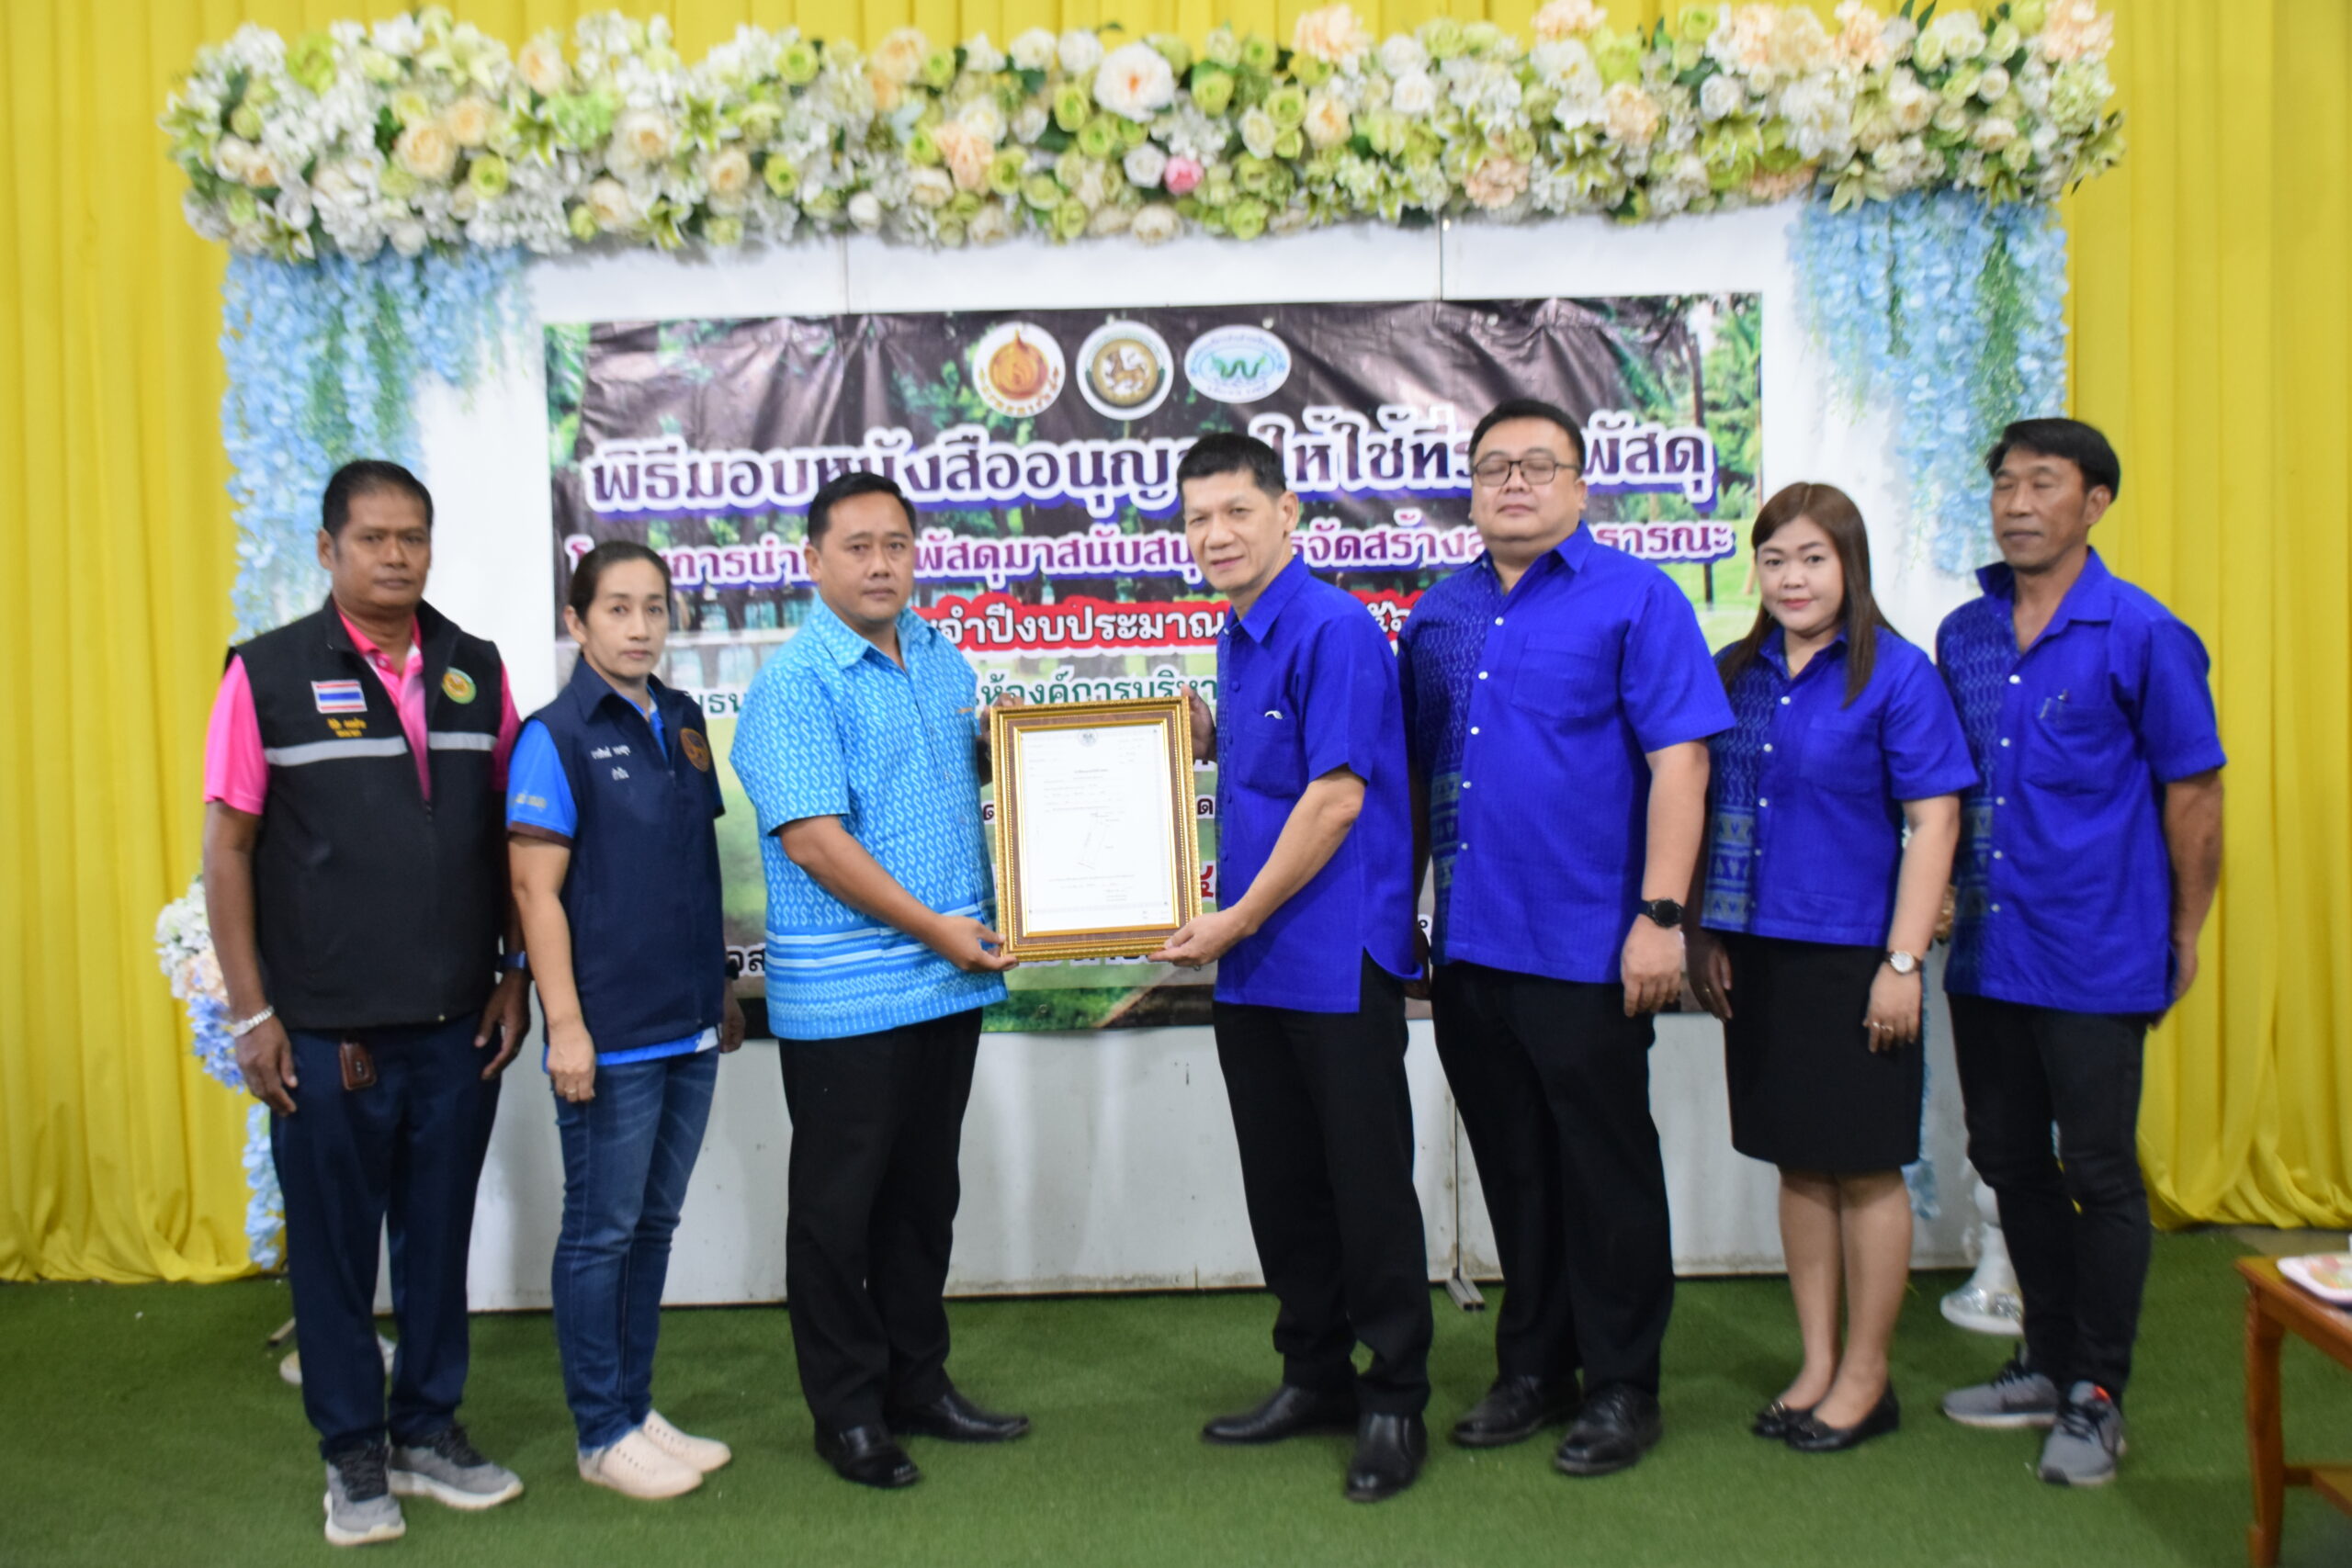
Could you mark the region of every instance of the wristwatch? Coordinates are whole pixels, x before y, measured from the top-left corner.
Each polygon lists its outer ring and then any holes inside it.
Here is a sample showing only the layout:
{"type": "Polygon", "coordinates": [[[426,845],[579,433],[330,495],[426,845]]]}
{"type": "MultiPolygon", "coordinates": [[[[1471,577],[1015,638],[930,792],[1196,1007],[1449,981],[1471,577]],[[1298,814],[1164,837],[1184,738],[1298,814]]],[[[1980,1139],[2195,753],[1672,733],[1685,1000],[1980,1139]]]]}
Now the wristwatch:
{"type": "Polygon", "coordinates": [[[1660,928],[1670,930],[1678,928],[1683,919],[1684,910],[1681,903],[1670,898],[1658,898],[1643,902],[1639,907],[1639,912],[1648,918],[1660,928]]]}
{"type": "Polygon", "coordinates": [[[527,973],[529,968],[526,950],[518,950],[504,955],[502,961],[502,968],[507,971],[527,973]]]}
{"type": "Polygon", "coordinates": [[[1889,950],[1885,956],[1885,964],[1899,976],[1908,976],[1917,972],[1921,964],[1920,958],[1913,953],[1899,950],[1889,950]]]}

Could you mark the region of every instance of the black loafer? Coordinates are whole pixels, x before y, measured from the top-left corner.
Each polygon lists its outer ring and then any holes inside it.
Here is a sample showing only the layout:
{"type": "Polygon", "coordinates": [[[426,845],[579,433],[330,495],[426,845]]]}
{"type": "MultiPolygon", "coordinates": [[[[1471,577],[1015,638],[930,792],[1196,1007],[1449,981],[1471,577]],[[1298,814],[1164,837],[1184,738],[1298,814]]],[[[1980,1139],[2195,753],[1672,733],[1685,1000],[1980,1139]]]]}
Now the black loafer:
{"type": "Polygon", "coordinates": [[[1254,1445],[1278,1441],[1305,1433],[1353,1430],[1357,1424],[1358,1410],[1351,1391],[1346,1397],[1318,1393],[1285,1384],[1253,1410],[1215,1418],[1204,1426],[1201,1435],[1204,1441],[1220,1445],[1254,1445]]]}
{"type": "Polygon", "coordinates": [[[1573,1378],[1564,1386],[1530,1377],[1498,1378],[1481,1400],[1453,1425],[1451,1437],[1458,1446],[1474,1449],[1498,1448],[1521,1442],[1546,1427],[1567,1419],[1577,1404],[1577,1388],[1573,1378]]]}
{"type": "Polygon", "coordinates": [[[1656,1396],[1630,1385],[1613,1384],[1594,1394],[1585,1404],[1556,1451],[1554,1467],[1566,1474],[1589,1477],[1611,1473],[1630,1467],[1662,1437],[1662,1417],[1656,1396]]]}
{"type": "Polygon", "coordinates": [[[1843,1427],[1828,1427],[1809,1412],[1791,1422],[1784,1440],[1792,1450],[1810,1454],[1846,1451],[1872,1438],[1898,1430],[1900,1424],[1900,1406],[1891,1383],[1872,1408],[1857,1424],[1843,1427]]]}
{"type": "Polygon", "coordinates": [[[982,1409],[953,1387],[926,1404],[890,1411],[885,1416],[892,1431],[963,1443],[995,1443],[1012,1440],[1027,1433],[1031,1426],[1027,1416],[998,1414],[982,1409]]]}
{"type": "Polygon", "coordinates": [[[879,1489],[896,1489],[912,1485],[921,1479],[921,1472],[884,1426],[877,1424],[856,1427],[836,1431],[819,1427],[814,1437],[817,1451],[847,1481],[879,1489]]]}
{"type": "Polygon", "coordinates": [[[1376,1502],[1401,1493],[1413,1483],[1428,1453],[1428,1435],[1422,1416],[1366,1414],[1358,1422],[1356,1448],[1348,1472],[1345,1495],[1352,1502],[1376,1502]]]}
{"type": "Polygon", "coordinates": [[[1785,1439],[1793,1424],[1811,1415],[1811,1407],[1792,1407],[1777,1399],[1758,1412],[1751,1424],[1751,1431],[1758,1437],[1775,1440],[1785,1439]]]}

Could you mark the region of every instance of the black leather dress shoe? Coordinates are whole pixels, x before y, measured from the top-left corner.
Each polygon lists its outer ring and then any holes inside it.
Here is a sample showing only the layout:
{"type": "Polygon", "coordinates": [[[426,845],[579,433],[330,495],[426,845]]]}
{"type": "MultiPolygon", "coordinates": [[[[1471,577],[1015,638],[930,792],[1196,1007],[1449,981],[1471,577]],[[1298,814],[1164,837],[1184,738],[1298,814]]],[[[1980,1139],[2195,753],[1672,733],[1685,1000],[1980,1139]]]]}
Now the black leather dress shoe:
{"type": "Polygon", "coordinates": [[[1027,1433],[1031,1426],[1027,1416],[998,1414],[982,1409],[952,1386],[930,1404],[888,1411],[886,1417],[889,1427],[895,1432],[965,1443],[993,1443],[1012,1440],[1027,1433]]]}
{"type": "Polygon", "coordinates": [[[1457,1445],[1474,1449],[1500,1448],[1523,1441],[1545,1427],[1566,1420],[1575,1410],[1578,1400],[1573,1377],[1565,1386],[1531,1377],[1498,1378],[1484,1397],[1453,1425],[1452,1438],[1457,1445]]]}
{"type": "Polygon", "coordinates": [[[1758,1437],[1776,1440],[1783,1439],[1788,1436],[1792,1425],[1810,1415],[1812,1407],[1793,1407],[1777,1399],[1758,1412],[1751,1424],[1751,1431],[1758,1437]]]}
{"type": "Polygon", "coordinates": [[[1900,1425],[1900,1406],[1891,1383],[1872,1408],[1854,1426],[1836,1428],[1822,1423],[1810,1412],[1790,1422],[1785,1440],[1792,1450],[1808,1453],[1826,1453],[1848,1450],[1872,1438],[1897,1430],[1900,1425]]]}
{"type": "Polygon", "coordinates": [[[1305,1433],[1351,1430],[1356,1427],[1358,1411],[1351,1393],[1346,1396],[1325,1394],[1284,1383],[1263,1404],[1250,1411],[1218,1417],[1206,1424],[1202,1430],[1203,1441],[1222,1445],[1250,1445],[1274,1442],[1305,1433]]]}
{"type": "Polygon", "coordinates": [[[814,1441],[818,1452],[847,1481],[881,1489],[895,1489],[911,1485],[921,1479],[920,1472],[885,1427],[877,1424],[852,1427],[837,1431],[818,1427],[814,1441]]]}
{"type": "Polygon", "coordinates": [[[1356,1448],[1348,1472],[1345,1495],[1350,1501],[1375,1502],[1396,1495],[1412,1485],[1428,1453],[1428,1436],[1423,1417],[1419,1415],[1366,1414],[1358,1420],[1356,1448]]]}
{"type": "Polygon", "coordinates": [[[1632,1467],[1662,1436],[1662,1418],[1656,1396],[1628,1384],[1611,1384],[1588,1400],[1555,1453],[1555,1467],[1562,1472],[1579,1476],[1603,1475],[1632,1467]]]}

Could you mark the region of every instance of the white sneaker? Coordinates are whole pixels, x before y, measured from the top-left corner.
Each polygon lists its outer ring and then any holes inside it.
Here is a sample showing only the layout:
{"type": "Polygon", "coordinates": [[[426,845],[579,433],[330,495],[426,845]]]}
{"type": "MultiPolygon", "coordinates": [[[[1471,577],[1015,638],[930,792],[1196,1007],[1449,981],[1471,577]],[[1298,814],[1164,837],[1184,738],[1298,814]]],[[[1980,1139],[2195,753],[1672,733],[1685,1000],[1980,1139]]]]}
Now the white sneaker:
{"type": "Polygon", "coordinates": [[[701,1486],[703,1474],[687,1464],[668,1455],[640,1428],[602,1450],[580,1455],[578,1465],[582,1479],[631,1497],[650,1500],[675,1497],[701,1486]]]}
{"type": "Polygon", "coordinates": [[[731,1460],[731,1450],[723,1441],[683,1433],[658,1412],[650,1412],[640,1428],[642,1434],[665,1454],[685,1463],[698,1472],[707,1474],[726,1466],[731,1460]]]}

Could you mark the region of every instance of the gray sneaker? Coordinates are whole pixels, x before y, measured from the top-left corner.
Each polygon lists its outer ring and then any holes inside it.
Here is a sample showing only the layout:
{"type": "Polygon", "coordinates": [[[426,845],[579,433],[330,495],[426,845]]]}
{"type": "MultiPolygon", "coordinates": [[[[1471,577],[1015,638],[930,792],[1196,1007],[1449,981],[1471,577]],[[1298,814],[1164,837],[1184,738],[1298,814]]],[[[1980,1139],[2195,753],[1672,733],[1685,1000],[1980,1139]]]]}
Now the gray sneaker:
{"type": "Polygon", "coordinates": [[[330,1543],[340,1546],[355,1546],[400,1539],[405,1528],[400,1505],[388,1489],[385,1446],[379,1443],[339,1453],[326,1462],[325,1537],[330,1543]]]}
{"type": "Polygon", "coordinates": [[[2084,1380],[2072,1384],[2041,1453],[2038,1473],[2043,1481],[2055,1484],[2082,1487],[2104,1485],[2115,1477],[2118,1458],[2125,1450],[2123,1416],[2104,1388],[2084,1380]]]}
{"type": "Polygon", "coordinates": [[[2051,1427],[2058,1417],[2060,1405],[2059,1391],[2049,1378],[2030,1369],[2022,1351],[2012,1356],[1990,1382],[1954,1390],[1942,1396],[1941,1409],[1948,1417],[1962,1425],[1982,1428],[2051,1427]]]}
{"type": "Polygon", "coordinates": [[[460,1510],[478,1511],[506,1502],[523,1492],[523,1483],[514,1472],[487,1460],[471,1445],[462,1427],[453,1424],[420,1446],[394,1446],[388,1472],[390,1491],[403,1496],[423,1495],[460,1510]]]}

